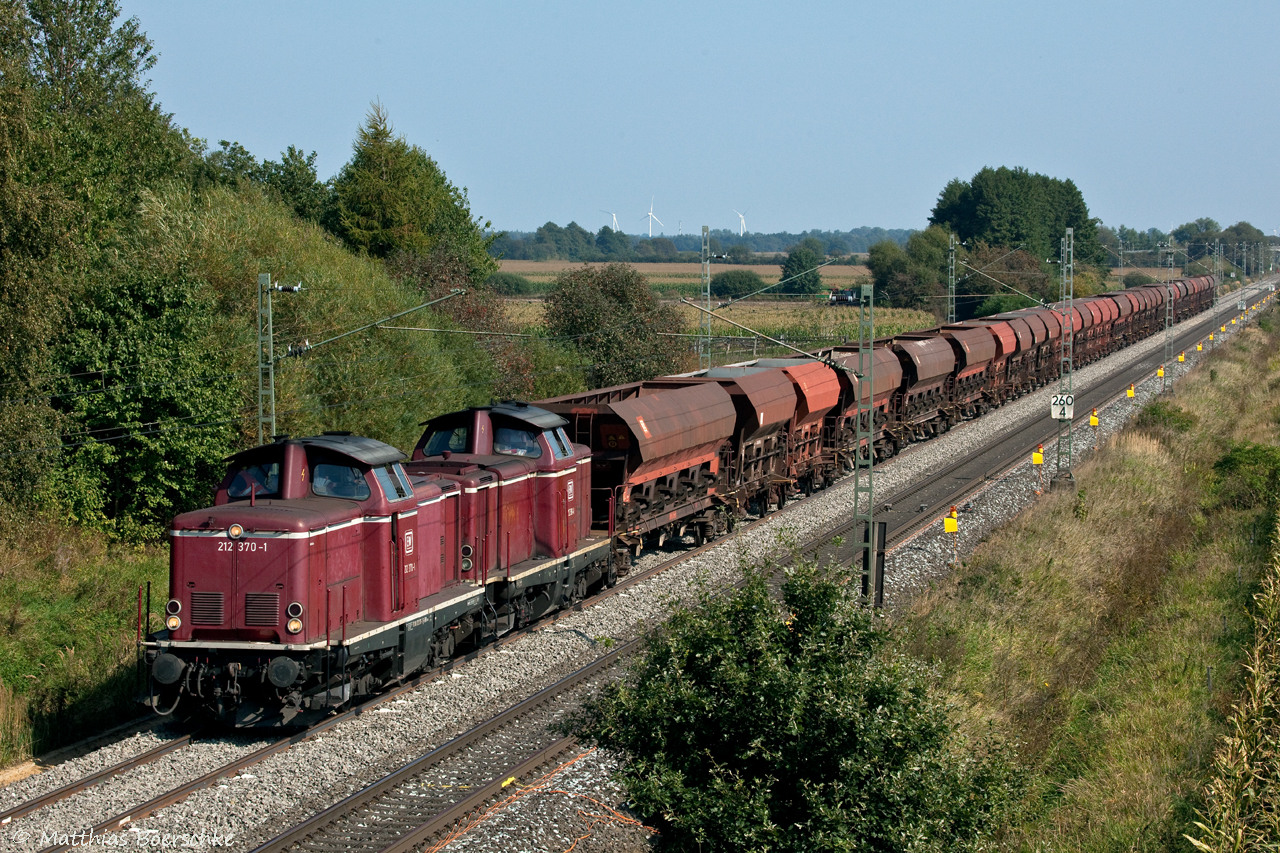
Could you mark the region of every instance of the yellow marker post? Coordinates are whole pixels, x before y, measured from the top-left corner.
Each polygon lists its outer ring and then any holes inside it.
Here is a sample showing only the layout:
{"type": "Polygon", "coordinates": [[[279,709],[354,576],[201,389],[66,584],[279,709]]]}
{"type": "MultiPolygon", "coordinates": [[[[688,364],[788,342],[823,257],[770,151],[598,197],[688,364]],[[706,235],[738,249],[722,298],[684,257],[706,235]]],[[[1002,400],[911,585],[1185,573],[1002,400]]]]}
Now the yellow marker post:
{"type": "Polygon", "coordinates": [[[1185,362],[1185,351],[1181,351],[1178,356],[1178,362],[1181,363],[1185,362]]]}
{"type": "Polygon", "coordinates": [[[1038,495],[1042,494],[1043,488],[1043,465],[1044,459],[1043,448],[1043,444],[1038,444],[1036,449],[1032,455],[1032,463],[1035,476],[1036,485],[1035,492],[1038,495]]]}
{"type": "Polygon", "coordinates": [[[1135,398],[1135,386],[1132,382],[1127,390],[1127,397],[1131,399],[1135,398]]]}
{"type": "Polygon", "coordinates": [[[955,506],[952,506],[948,515],[944,517],[944,532],[953,534],[953,561],[957,566],[959,562],[958,555],[958,529],[957,510],[955,506]]]}
{"type": "Polygon", "coordinates": [[[1226,329],[1226,328],[1225,324],[1221,326],[1220,331],[1224,333],[1225,333],[1226,329]]]}
{"type": "Polygon", "coordinates": [[[1099,419],[1097,409],[1093,407],[1089,420],[1089,424],[1091,427],[1096,429],[1099,425],[1099,419]]]}
{"type": "Polygon", "coordinates": [[[1197,346],[1196,348],[1197,352],[1199,352],[1203,350],[1203,342],[1197,342],[1197,346]]]}
{"type": "Polygon", "coordinates": [[[1164,365],[1159,365],[1158,369],[1156,374],[1157,378],[1164,378],[1165,374],[1164,365]]]}

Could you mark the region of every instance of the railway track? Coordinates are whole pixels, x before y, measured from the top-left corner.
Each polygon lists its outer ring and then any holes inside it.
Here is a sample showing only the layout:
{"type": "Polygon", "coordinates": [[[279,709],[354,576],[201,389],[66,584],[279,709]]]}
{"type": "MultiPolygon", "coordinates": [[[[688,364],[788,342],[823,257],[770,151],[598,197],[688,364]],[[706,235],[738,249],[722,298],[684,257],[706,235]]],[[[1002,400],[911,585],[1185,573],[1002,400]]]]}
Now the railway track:
{"type": "Polygon", "coordinates": [[[642,640],[637,639],[618,647],[525,700],[509,708],[256,848],[254,853],[284,853],[288,851],[406,851],[448,832],[456,823],[500,794],[509,780],[523,778],[576,746],[572,740],[557,736],[549,726],[562,712],[576,705],[584,692],[600,682],[620,659],[637,650],[642,640]]]}

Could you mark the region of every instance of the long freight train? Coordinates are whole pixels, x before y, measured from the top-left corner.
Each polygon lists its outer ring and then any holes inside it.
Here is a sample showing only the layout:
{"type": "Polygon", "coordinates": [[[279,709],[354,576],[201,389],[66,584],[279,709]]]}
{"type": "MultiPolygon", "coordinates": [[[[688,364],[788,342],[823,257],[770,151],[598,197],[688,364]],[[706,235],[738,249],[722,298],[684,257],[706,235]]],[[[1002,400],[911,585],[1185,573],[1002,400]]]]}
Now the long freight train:
{"type": "MultiPolygon", "coordinates": [[[[858,452],[882,459],[1057,378],[1064,313],[1033,307],[875,341],[870,384],[860,387],[857,348],[832,346],[806,357],[774,358],[537,401],[483,406],[432,418],[410,457],[376,440],[338,433],[277,441],[232,455],[212,507],[179,515],[172,523],[170,591],[162,628],[143,642],[150,706],[160,713],[199,711],[236,726],[302,725],[417,671],[612,585],[642,549],[691,534],[699,542],[721,535],[740,518],[782,506],[790,496],[823,488],[854,466],[858,452]],[[871,404],[870,441],[856,439],[860,396],[871,404]]],[[[1163,328],[1169,301],[1178,322],[1211,306],[1216,281],[1201,277],[1076,300],[1070,314],[1076,363],[1092,361],[1163,328]]]]}

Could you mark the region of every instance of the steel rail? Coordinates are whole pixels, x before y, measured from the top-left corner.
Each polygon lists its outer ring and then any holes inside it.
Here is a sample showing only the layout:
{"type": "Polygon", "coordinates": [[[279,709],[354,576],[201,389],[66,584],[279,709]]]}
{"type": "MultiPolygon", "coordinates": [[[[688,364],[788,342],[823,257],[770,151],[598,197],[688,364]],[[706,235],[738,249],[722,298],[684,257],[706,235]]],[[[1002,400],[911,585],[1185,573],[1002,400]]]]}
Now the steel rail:
{"type": "MultiPolygon", "coordinates": [[[[440,746],[384,776],[380,779],[255,848],[252,853],[275,853],[288,850],[306,841],[346,817],[367,808],[399,787],[460,753],[481,740],[594,677],[640,647],[643,637],[625,643],[529,697],[482,722],[440,746]]],[[[507,778],[515,773],[506,771],[501,778],[507,778]]],[[[442,819],[440,815],[434,815],[429,822],[442,819]]],[[[448,813],[452,814],[457,807],[451,805],[448,813]]]]}

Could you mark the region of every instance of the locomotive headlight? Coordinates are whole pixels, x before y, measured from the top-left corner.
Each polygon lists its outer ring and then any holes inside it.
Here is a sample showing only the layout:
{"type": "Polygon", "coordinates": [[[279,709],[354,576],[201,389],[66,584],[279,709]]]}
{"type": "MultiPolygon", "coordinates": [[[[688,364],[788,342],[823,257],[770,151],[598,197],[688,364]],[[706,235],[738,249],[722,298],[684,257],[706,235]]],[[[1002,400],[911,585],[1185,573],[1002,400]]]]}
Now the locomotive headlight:
{"type": "Polygon", "coordinates": [[[182,606],[180,601],[176,599],[170,599],[166,605],[166,613],[171,616],[175,616],[181,612],[181,608],[182,606]]]}
{"type": "Polygon", "coordinates": [[[303,628],[303,624],[300,618],[295,617],[289,619],[286,625],[287,631],[292,634],[297,634],[301,632],[303,628]]]}
{"type": "Polygon", "coordinates": [[[176,615],[169,615],[165,622],[166,627],[171,631],[175,631],[179,629],[182,623],[180,617],[176,615]]]}
{"type": "Polygon", "coordinates": [[[233,539],[238,539],[243,535],[244,529],[242,525],[238,523],[231,524],[227,531],[229,537],[233,539]]]}

